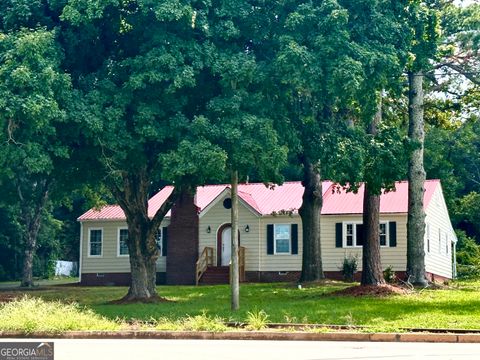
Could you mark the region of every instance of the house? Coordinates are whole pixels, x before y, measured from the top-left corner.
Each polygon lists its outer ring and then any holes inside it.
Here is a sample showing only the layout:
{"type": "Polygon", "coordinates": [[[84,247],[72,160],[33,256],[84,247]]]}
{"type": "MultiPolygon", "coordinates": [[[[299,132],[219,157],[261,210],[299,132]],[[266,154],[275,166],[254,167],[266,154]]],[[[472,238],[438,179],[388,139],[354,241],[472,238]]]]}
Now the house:
{"type": "MultiPolygon", "coordinates": [[[[230,185],[209,185],[197,188],[195,197],[182,196],[162,222],[157,238],[160,255],[157,262],[158,283],[177,284],[214,283],[228,282],[228,267],[230,260],[231,248],[230,207],[230,185]]],[[[298,279],[302,264],[302,227],[298,210],[302,203],[303,185],[299,182],[287,182],[280,186],[267,187],[260,183],[239,184],[239,226],[241,275],[243,281],[293,281],[298,279]]],[[[128,234],[124,213],[119,206],[106,206],[98,210],[92,209],[81,216],[80,267],[81,284],[88,285],[112,284],[125,285],[129,283],[130,269],[126,241],[128,234]]],[[[363,192],[363,185],[356,194],[338,188],[331,181],[324,181],[323,186],[323,204],[321,222],[321,239],[323,267],[327,278],[341,278],[340,266],[346,256],[357,256],[361,261],[363,192]]],[[[425,255],[426,270],[431,281],[450,279],[454,276],[454,256],[456,237],[452,227],[439,180],[429,180],[425,182],[424,205],[426,214],[425,255]]],[[[396,182],[396,191],[381,194],[380,237],[382,266],[392,266],[399,276],[406,273],[406,242],[408,195],[408,182],[396,182]]],[[[153,215],[173,190],[168,185],[149,200],[149,215],[153,215]]]]}

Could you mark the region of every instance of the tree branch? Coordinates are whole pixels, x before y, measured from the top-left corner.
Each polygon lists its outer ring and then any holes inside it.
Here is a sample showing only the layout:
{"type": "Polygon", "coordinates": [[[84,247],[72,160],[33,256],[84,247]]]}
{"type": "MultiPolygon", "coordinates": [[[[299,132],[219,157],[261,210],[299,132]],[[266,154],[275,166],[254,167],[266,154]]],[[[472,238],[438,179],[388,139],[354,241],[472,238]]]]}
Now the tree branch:
{"type": "Polygon", "coordinates": [[[180,191],[175,185],[174,188],[171,194],[170,195],[157,211],[151,221],[151,231],[155,230],[156,231],[160,225],[165,216],[168,212],[173,206],[174,204],[178,199],[180,195],[180,191]]]}

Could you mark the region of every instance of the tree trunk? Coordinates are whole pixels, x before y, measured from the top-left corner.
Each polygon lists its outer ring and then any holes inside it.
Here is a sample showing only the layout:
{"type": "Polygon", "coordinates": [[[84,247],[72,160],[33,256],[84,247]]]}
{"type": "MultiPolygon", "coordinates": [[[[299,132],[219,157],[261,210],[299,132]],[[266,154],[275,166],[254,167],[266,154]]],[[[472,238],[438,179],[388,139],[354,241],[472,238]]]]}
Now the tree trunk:
{"type": "Polygon", "coordinates": [[[149,183],[147,174],[145,170],[141,170],[134,174],[123,174],[123,190],[118,187],[114,184],[110,184],[112,192],[125,214],[128,226],[128,237],[127,241],[131,271],[131,282],[127,295],[119,302],[148,302],[158,300],[159,298],[156,288],[156,262],[159,255],[155,239],[157,231],[165,215],[171,208],[178,197],[178,193],[176,188],[165,202],[158,210],[151,220],[148,216],[148,194],[149,183]]]}
{"type": "MultiPolygon", "coordinates": [[[[363,239],[362,272],[361,285],[379,285],[385,283],[382,269],[380,251],[379,231],[380,199],[380,195],[372,193],[368,183],[365,183],[363,205],[363,239]]],[[[377,127],[381,120],[382,114],[382,104],[380,98],[377,111],[368,129],[368,133],[374,136],[377,134],[377,127]]]]}
{"type": "Polygon", "coordinates": [[[36,242],[38,233],[34,234],[30,232],[28,232],[25,237],[25,242],[26,248],[24,252],[24,258],[23,263],[22,274],[21,287],[33,287],[33,261],[37,240],[36,242]]]}
{"type": "Polygon", "coordinates": [[[24,233],[25,246],[22,273],[21,287],[33,287],[33,261],[37,244],[37,240],[41,225],[42,213],[47,203],[49,194],[49,181],[45,180],[43,183],[38,185],[41,190],[36,204],[30,204],[23,196],[20,181],[17,186],[17,191],[20,199],[21,205],[22,218],[26,229],[24,233]]]}
{"type": "Polygon", "coordinates": [[[141,215],[141,210],[137,216],[131,218],[127,217],[128,228],[129,230],[128,241],[129,257],[131,269],[131,283],[127,294],[123,300],[128,301],[147,301],[158,297],[156,289],[156,261],[158,257],[158,252],[155,242],[155,233],[151,231],[151,227],[150,220],[146,217],[141,215]]]}
{"type": "Polygon", "coordinates": [[[305,158],[303,162],[304,168],[304,178],[302,183],[304,187],[303,199],[299,212],[302,221],[303,233],[303,246],[302,269],[300,280],[301,282],[316,281],[324,279],[321,254],[320,223],[321,217],[321,211],[323,202],[322,193],[322,182],[319,172],[309,160],[305,158]]]}
{"type": "Polygon", "coordinates": [[[407,235],[407,275],[411,283],[424,286],[427,285],[425,266],[424,236],[425,232],[425,215],[423,207],[424,187],[426,176],[423,163],[424,139],[424,116],[423,104],[424,100],[423,83],[423,76],[422,72],[410,72],[408,76],[409,80],[409,137],[412,142],[418,146],[410,156],[408,167],[408,182],[409,180],[408,195],[409,199],[408,204],[407,235]]]}
{"type": "Polygon", "coordinates": [[[238,310],[240,306],[239,291],[240,286],[239,283],[239,249],[238,226],[238,171],[232,171],[231,182],[231,204],[232,202],[231,211],[231,272],[230,270],[231,278],[230,280],[231,284],[231,306],[232,310],[238,310]]]}
{"type": "Polygon", "coordinates": [[[364,238],[362,264],[362,272],[361,285],[377,285],[384,284],[385,282],[382,269],[380,252],[379,229],[380,196],[371,194],[368,187],[368,184],[365,184],[364,194],[363,215],[363,236],[364,238]]]}

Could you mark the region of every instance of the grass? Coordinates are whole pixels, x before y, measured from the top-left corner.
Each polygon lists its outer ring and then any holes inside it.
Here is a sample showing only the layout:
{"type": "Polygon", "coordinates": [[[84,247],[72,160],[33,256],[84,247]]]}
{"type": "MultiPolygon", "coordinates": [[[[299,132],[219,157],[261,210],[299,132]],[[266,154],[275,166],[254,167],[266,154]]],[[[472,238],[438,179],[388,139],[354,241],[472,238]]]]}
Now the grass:
{"type": "Polygon", "coordinates": [[[5,304],[0,307],[0,326],[2,330],[17,331],[23,331],[27,333],[38,331],[58,333],[63,331],[72,330],[118,330],[123,326],[117,321],[112,321],[101,316],[88,309],[83,309],[79,306],[75,304],[64,304],[59,301],[51,302],[44,301],[40,298],[24,297],[5,304]]]}
{"type": "MultiPolygon", "coordinates": [[[[230,311],[230,294],[228,286],[161,286],[157,289],[161,295],[172,301],[158,304],[136,304],[118,305],[108,304],[109,301],[121,298],[128,290],[124,287],[50,287],[29,292],[29,296],[41,298],[46,301],[60,301],[65,304],[75,302],[89,310],[89,315],[98,315],[100,319],[119,325],[122,321],[135,322],[154,321],[158,329],[203,328],[215,331],[215,326],[223,321],[237,321],[262,327],[268,322],[312,323],[369,326],[378,331],[392,331],[404,327],[419,328],[480,329],[480,281],[456,282],[449,289],[435,290],[426,290],[408,295],[394,295],[386,298],[364,297],[359,298],[334,296],[330,293],[352,285],[339,282],[330,282],[326,284],[298,289],[290,284],[245,284],[241,286],[241,310],[237,312],[230,311]]],[[[7,305],[0,309],[0,329],[6,329],[6,317],[1,317],[7,305]]],[[[38,309],[31,307],[32,314],[38,317],[38,309]]],[[[65,329],[76,327],[71,322],[65,329]]],[[[51,328],[60,329],[56,324],[51,328]]]]}

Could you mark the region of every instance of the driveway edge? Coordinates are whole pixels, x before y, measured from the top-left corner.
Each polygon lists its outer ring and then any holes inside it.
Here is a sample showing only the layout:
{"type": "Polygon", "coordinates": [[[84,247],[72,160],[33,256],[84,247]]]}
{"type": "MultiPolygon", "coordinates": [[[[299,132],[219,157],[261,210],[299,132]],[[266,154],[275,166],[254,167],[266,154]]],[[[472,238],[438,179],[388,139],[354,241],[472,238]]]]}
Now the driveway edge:
{"type": "Polygon", "coordinates": [[[480,334],[447,334],[425,333],[370,333],[348,332],[327,332],[323,333],[301,332],[244,331],[240,332],[236,331],[215,333],[206,331],[193,332],[187,331],[163,331],[133,330],[131,331],[67,331],[62,333],[40,332],[28,333],[12,331],[0,331],[0,338],[36,338],[85,339],[191,339],[214,340],[269,340],[292,341],[359,341],[382,342],[419,342],[442,343],[480,343],[480,334]]]}

